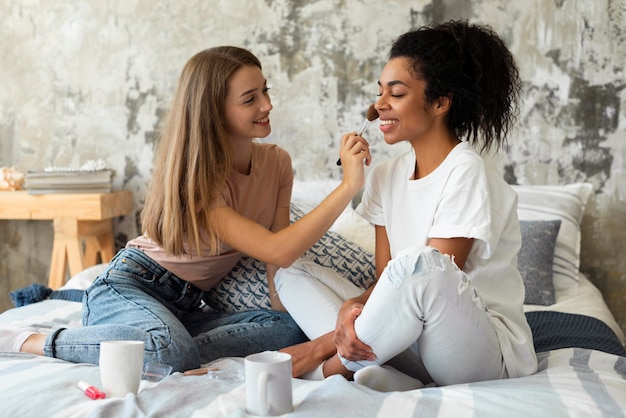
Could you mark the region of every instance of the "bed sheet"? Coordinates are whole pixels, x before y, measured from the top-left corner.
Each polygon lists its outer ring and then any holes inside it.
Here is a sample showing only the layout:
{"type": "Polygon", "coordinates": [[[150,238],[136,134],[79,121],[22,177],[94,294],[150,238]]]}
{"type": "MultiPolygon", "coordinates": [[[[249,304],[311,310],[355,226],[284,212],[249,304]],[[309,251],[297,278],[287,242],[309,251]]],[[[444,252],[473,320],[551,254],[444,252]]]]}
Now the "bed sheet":
{"type": "MultiPolygon", "coordinates": [[[[594,416],[621,417],[626,409],[626,357],[591,349],[565,348],[538,353],[539,366],[537,374],[522,378],[429,388],[406,392],[380,393],[336,376],[320,381],[293,379],[295,411],[287,416],[318,417],[338,416],[347,417],[392,416],[396,417],[477,416],[543,417],[548,416],[594,416]]],[[[25,354],[0,353],[0,403],[2,416],[38,417],[106,417],[162,416],[201,417],[246,417],[244,381],[212,380],[207,376],[186,376],[176,372],[158,383],[142,381],[139,394],[123,398],[92,401],[78,389],[77,383],[82,380],[96,386],[100,385],[98,366],[71,363],[56,359],[25,354]]],[[[17,326],[34,325],[44,332],[56,327],[81,327],[81,303],[51,299],[11,310],[0,315],[0,326],[17,326]]],[[[222,359],[217,361],[239,362],[241,368],[243,359],[222,359]]]]}
{"type": "MultiPolygon", "coordinates": [[[[294,412],[286,416],[311,417],[431,417],[450,416],[459,417],[480,416],[507,417],[584,416],[622,417],[626,408],[626,358],[586,349],[563,349],[539,354],[538,374],[521,378],[428,388],[406,392],[376,392],[337,376],[320,381],[293,379],[294,397],[294,412]]],[[[246,417],[244,381],[212,380],[205,376],[185,376],[180,373],[173,374],[158,383],[143,381],[138,394],[114,399],[90,400],[77,387],[77,382],[83,380],[94,385],[99,385],[98,366],[70,363],[59,360],[23,354],[1,354],[0,359],[0,402],[4,416],[19,417],[134,417],[138,416],[161,417],[246,417]]]]}
{"type": "MultiPolygon", "coordinates": [[[[626,357],[587,348],[564,348],[538,353],[539,366],[537,374],[521,378],[428,388],[406,392],[376,392],[337,376],[320,381],[293,380],[295,410],[287,416],[309,417],[434,417],[447,416],[462,417],[477,416],[502,417],[589,416],[624,417],[626,409],[626,357]]],[[[207,376],[185,376],[178,372],[157,383],[142,381],[139,394],[116,399],[90,400],[78,389],[77,383],[82,380],[99,387],[100,377],[97,365],[71,363],[60,360],[26,354],[0,353],[0,415],[27,417],[109,417],[160,416],[193,417],[246,417],[244,381],[212,380],[207,376]]],[[[35,326],[44,332],[56,327],[81,327],[81,303],[60,300],[46,300],[0,314],[0,326],[35,326]]],[[[624,336],[597,288],[581,273],[579,291],[574,295],[557,295],[557,303],[551,306],[524,305],[525,312],[546,310],[584,315],[596,318],[607,324],[623,344],[624,336]]],[[[367,246],[372,237],[372,229],[356,220],[350,206],[332,228],[367,246]]],[[[73,278],[65,287],[84,289],[106,265],[98,265],[73,278]]],[[[243,367],[243,359],[222,359],[237,362],[243,367]]]]}

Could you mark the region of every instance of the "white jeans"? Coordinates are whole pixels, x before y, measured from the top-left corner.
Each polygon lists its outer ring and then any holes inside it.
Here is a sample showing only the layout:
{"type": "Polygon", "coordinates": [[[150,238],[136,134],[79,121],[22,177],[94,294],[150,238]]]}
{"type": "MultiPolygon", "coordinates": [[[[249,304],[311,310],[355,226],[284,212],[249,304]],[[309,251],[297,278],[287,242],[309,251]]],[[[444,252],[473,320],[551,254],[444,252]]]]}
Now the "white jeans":
{"type": "MultiPolygon", "coordinates": [[[[389,363],[400,370],[427,383],[431,381],[444,385],[503,378],[507,376],[497,336],[485,307],[466,275],[445,255],[430,247],[419,246],[404,250],[389,262],[355,324],[355,331],[360,340],[371,347],[376,355],[377,360],[352,362],[342,359],[348,369],[355,371],[368,365],[389,363]]],[[[279,270],[275,279],[280,299],[294,319],[311,340],[335,329],[337,315],[342,304],[346,299],[359,295],[363,291],[331,270],[306,260],[300,260],[289,268],[279,270]]]]}

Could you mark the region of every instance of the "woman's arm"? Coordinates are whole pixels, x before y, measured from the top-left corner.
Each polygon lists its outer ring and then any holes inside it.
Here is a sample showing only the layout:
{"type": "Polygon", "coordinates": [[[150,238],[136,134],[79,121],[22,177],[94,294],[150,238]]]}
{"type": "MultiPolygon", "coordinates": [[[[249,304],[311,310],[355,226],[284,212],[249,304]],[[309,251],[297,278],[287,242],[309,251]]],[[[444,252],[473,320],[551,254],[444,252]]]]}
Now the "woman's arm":
{"type": "MultiPolygon", "coordinates": [[[[274,279],[275,275],[279,268],[279,267],[273,264],[266,263],[266,266],[268,290],[272,309],[279,311],[287,312],[286,308],[283,305],[276,290],[274,279]]],[[[280,231],[290,225],[290,212],[288,207],[284,207],[277,209],[274,221],[271,230],[274,232],[280,231]]]]}
{"type": "Polygon", "coordinates": [[[391,254],[390,245],[386,231],[385,226],[375,225],[375,256],[376,278],[378,279],[381,275],[384,269],[387,265],[391,258],[391,254]]]}
{"type": "Polygon", "coordinates": [[[344,176],[340,185],[334,190],[313,210],[298,221],[276,232],[271,231],[255,222],[242,216],[228,206],[224,206],[213,209],[209,217],[212,223],[211,227],[217,231],[219,239],[238,251],[270,264],[280,267],[288,267],[309,248],[317,242],[339,216],[364,183],[364,172],[363,163],[370,165],[370,155],[367,142],[363,137],[347,134],[342,137],[341,153],[342,165],[344,176]]]}
{"type": "Polygon", "coordinates": [[[474,240],[471,238],[464,238],[434,238],[430,239],[428,245],[439,250],[440,253],[450,255],[458,268],[462,270],[468,257],[474,240]]]}

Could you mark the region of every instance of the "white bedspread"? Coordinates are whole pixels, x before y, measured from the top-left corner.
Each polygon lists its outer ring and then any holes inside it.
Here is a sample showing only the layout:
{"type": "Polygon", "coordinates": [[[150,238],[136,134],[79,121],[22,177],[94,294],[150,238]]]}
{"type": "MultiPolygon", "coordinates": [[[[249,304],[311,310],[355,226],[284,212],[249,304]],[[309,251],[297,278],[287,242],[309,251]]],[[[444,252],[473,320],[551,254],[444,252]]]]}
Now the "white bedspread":
{"type": "MultiPolygon", "coordinates": [[[[538,354],[539,369],[536,374],[522,378],[429,388],[407,392],[376,392],[337,376],[320,381],[293,380],[295,410],[287,416],[308,417],[421,417],[507,417],[624,417],[626,409],[626,358],[590,349],[566,348],[538,354]]],[[[157,383],[142,381],[139,394],[118,399],[90,400],[76,385],[82,380],[100,387],[98,366],[71,363],[60,360],[24,354],[0,353],[0,417],[197,417],[246,417],[244,381],[212,380],[207,376],[186,376],[176,373],[157,383]]],[[[81,303],[58,300],[46,300],[0,314],[0,326],[35,326],[46,332],[55,327],[77,327],[81,325],[81,303]]],[[[524,305],[525,311],[547,310],[591,316],[605,322],[623,342],[624,336],[597,288],[581,273],[578,294],[565,297],[557,294],[557,303],[549,307],[524,305]]],[[[349,237],[366,249],[370,249],[373,239],[373,228],[356,217],[350,206],[333,226],[333,230],[349,237]]],[[[84,289],[104,266],[89,269],[71,280],[65,287],[84,289]]],[[[295,200],[312,199],[316,188],[307,187],[305,193],[294,193],[295,200]]],[[[329,186],[322,181],[318,188],[324,196],[329,186]]],[[[242,366],[242,359],[228,359],[233,362],[242,366]]]]}
{"type": "MultiPolygon", "coordinates": [[[[293,380],[295,411],[287,416],[310,417],[462,417],[476,416],[499,417],[622,417],[626,408],[626,359],[596,351],[577,349],[562,349],[540,355],[540,371],[535,375],[522,378],[424,389],[407,392],[379,393],[336,376],[320,381],[293,380]]],[[[117,399],[90,400],[76,386],[78,381],[83,380],[95,385],[99,385],[99,375],[97,366],[67,363],[59,360],[28,355],[0,355],[0,403],[3,417],[125,417],[148,416],[171,417],[246,417],[244,381],[223,381],[211,380],[205,376],[184,376],[178,372],[156,384],[143,381],[139,394],[117,399]]]]}
{"type": "MultiPolygon", "coordinates": [[[[467,416],[508,417],[622,417],[626,408],[626,358],[593,350],[568,348],[539,354],[539,370],[537,374],[523,378],[430,388],[400,393],[384,393],[376,392],[337,376],[318,382],[293,379],[295,408],[293,417],[463,417],[467,416]]],[[[158,383],[143,381],[138,395],[119,399],[91,400],[78,389],[77,383],[82,380],[96,386],[100,385],[98,366],[70,363],[61,360],[24,354],[0,353],[0,417],[133,417],[142,416],[175,417],[245,417],[245,394],[243,381],[213,381],[206,376],[184,376],[180,373],[173,374],[158,383]]],[[[80,325],[81,303],[58,300],[47,300],[17,309],[10,310],[0,315],[0,326],[35,324],[43,330],[58,326],[72,327],[80,325]]]]}

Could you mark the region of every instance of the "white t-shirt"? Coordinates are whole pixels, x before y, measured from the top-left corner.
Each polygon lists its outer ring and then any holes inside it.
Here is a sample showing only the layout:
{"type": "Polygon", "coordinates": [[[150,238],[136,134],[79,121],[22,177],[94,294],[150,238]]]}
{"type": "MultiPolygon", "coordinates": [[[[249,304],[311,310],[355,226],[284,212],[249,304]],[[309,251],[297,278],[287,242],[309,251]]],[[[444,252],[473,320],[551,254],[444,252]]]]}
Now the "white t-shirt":
{"type": "Polygon", "coordinates": [[[430,238],[447,238],[464,237],[475,239],[463,269],[477,290],[489,313],[499,338],[505,363],[510,377],[534,373],[536,363],[531,332],[522,309],[525,293],[522,279],[517,268],[517,254],[521,245],[521,236],[517,214],[517,196],[494,166],[485,161],[465,141],[456,146],[436,169],[424,178],[411,180],[415,167],[415,157],[412,151],[377,165],[369,175],[361,203],[356,211],[372,224],[384,226],[388,235],[392,257],[402,250],[415,245],[427,245],[430,238]]]}

